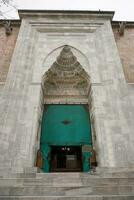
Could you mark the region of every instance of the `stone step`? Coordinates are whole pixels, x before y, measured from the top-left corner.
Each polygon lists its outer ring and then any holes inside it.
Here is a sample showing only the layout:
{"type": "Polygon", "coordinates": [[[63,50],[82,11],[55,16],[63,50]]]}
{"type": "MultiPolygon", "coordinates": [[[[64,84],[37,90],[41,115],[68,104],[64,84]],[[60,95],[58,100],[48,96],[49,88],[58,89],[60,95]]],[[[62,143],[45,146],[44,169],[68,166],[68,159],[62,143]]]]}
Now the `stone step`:
{"type": "Polygon", "coordinates": [[[126,177],[130,178],[134,178],[134,172],[117,172],[119,173],[114,172],[112,173],[101,173],[100,177],[109,177],[110,178],[111,177],[116,178],[114,177],[119,177],[126,178],[126,177]]]}
{"type": "Polygon", "coordinates": [[[89,186],[108,185],[134,185],[134,178],[105,178],[101,177],[101,178],[94,176],[82,177],[78,178],[70,177],[66,177],[56,176],[58,177],[54,177],[32,178],[8,178],[0,179],[0,187],[3,186],[33,186],[31,185],[40,186],[62,186],[60,187],[69,186],[74,186],[78,187],[85,186],[89,186]]]}
{"type": "Polygon", "coordinates": [[[8,196],[12,195],[17,196],[26,196],[24,195],[31,196],[71,196],[73,197],[79,195],[77,196],[90,195],[130,195],[134,195],[134,185],[127,185],[121,186],[101,186],[83,187],[53,187],[35,186],[11,187],[0,187],[0,196],[8,196]]]}
{"type": "Polygon", "coordinates": [[[89,178],[73,179],[74,178],[66,179],[60,179],[56,178],[54,179],[48,180],[42,179],[25,179],[23,182],[24,185],[37,185],[60,186],[84,186],[101,185],[134,185],[134,178],[130,179],[131,178],[89,178]]]}
{"type": "Polygon", "coordinates": [[[97,195],[93,196],[89,195],[87,196],[79,196],[71,197],[67,196],[69,197],[57,196],[44,196],[46,197],[40,196],[30,196],[32,197],[26,196],[21,197],[17,196],[6,196],[8,197],[2,196],[0,198],[2,200],[134,200],[134,195],[97,195]]]}
{"type": "Polygon", "coordinates": [[[68,177],[76,177],[74,178],[81,177],[87,177],[93,175],[97,176],[95,177],[111,178],[134,178],[134,171],[128,171],[124,172],[126,171],[116,172],[98,171],[95,173],[92,172],[88,173],[77,173],[79,172],[71,173],[35,173],[37,172],[32,173],[28,172],[30,173],[10,173],[10,171],[6,173],[3,173],[3,171],[0,171],[1,172],[0,177],[1,178],[28,178],[26,177],[33,178],[37,178],[35,177],[39,178],[42,177],[40,178],[47,177],[58,177],[58,176],[70,178],[68,177]]]}
{"type": "MultiPolygon", "coordinates": [[[[110,173],[102,172],[98,172],[92,173],[94,172],[86,173],[36,173],[36,177],[49,177],[47,176],[52,177],[62,176],[65,177],[87,177],[93,175],[97,177],[110,178],[134,178],[134,171],[130,171],[128,172],[108,172],[110,173]]],[[[21,174],[21,177],[25,176],[23,175],[25,174],[21,174]]]]}

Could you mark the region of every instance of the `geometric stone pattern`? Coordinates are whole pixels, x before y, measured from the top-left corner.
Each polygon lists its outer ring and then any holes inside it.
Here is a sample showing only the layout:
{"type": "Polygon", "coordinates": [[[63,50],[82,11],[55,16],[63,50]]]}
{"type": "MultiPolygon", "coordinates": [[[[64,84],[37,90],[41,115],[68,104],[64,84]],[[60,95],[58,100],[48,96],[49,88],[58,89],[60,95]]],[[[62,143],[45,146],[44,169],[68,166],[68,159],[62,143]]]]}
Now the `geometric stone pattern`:
{"type": "MultiPolygon", "coordinates": [[[[89,102],[91,111],[91,124],[94,135],[94,145],[96,149],[98,165],[102,167],[125,167],[132,168],[134,165],[134,138],[133,134],[134,126],[133,120],[134,116],[134,95],[132,86],[128,86],[125,80],[119,55],[116,45],[110,21],[113,13],[105,12],[102,14],[97,12],[93,13],[81,11],[73,12],[74,11],[66,12],[31,12],[21,11],[19,15],[23,18],[17,40],[4,90],[0,103],[0,161],[1,159],[0,168],[5,168],[20,172],[24,170],[24,168],[33,167],[35,162],[35,154],[39,146],[40,136],[40,129],[42,110],[44,102],[44,96],[43,92],[44,86],[42,81],[46,74],[52,69],[52,65],[61,51],[59,48],[59,52],[53,50],[66,45],[73,47],[83,53],[78,55],[78,51],[73,53],[90,79],[90,93],[88,98],[92,102],[89,102]],[[46,60],[52,51],[55,51],[51,58],[46,60]],[[82,54],[87,58],[84,61],[82,54]]],[[[73,98],[69,101],[74,103],[73,98]]]]}
{"type": "Polygon", "coordinates": [[[49,104],[50,103],[60,102],[61,104],[61,99],[66,99],[65,103],[69,103],[69,99],[79,99],[79,102],[83,103],[82,102],[85,97],[85,102],[88,102],[88,95],[90,86],[89,85],[89,78],[87,74],[80,64],[77,60],[77,59],[73,54],[70,47],[66,44],[61,51],[60,54],[50,68],[45,74],[43,78],[43,84],[44,90],[43,88],[44,96],[44,102],[49,104]],[[57,101],[53,100],[57,99],[57,101]]]}

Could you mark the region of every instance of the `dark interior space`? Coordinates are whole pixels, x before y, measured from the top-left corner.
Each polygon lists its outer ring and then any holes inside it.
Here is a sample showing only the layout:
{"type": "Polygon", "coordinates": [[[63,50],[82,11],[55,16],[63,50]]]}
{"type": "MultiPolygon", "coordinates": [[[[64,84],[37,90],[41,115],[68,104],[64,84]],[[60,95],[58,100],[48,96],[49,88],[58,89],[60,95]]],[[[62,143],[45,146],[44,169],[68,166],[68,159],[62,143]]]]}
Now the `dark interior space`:
{"type": "Polygon", "coordinates": [[[51,146],[51,156],[50,171],[53,172],[78,172],[82,171],[82,157],[81,146],[51,146]]]}

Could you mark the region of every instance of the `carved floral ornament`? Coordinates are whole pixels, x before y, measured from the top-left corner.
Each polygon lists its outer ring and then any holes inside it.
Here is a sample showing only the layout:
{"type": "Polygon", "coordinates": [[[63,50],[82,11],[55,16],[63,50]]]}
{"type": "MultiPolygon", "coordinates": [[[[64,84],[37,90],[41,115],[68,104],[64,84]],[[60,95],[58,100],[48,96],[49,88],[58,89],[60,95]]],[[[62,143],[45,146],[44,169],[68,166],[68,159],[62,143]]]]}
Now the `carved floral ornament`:
{"type": "Polygon", "coordinates": [[[53,95],[61,95],[59,96],[66,95],[86,95],[88,94],[90,79],[89,81],[89,77],[81,65],[76,58],[71,50],[71,47],[67,45],[65,45],[61,51],[60,54],[45,75],[44,88],[44,93],[46,96],[53,95]]]}

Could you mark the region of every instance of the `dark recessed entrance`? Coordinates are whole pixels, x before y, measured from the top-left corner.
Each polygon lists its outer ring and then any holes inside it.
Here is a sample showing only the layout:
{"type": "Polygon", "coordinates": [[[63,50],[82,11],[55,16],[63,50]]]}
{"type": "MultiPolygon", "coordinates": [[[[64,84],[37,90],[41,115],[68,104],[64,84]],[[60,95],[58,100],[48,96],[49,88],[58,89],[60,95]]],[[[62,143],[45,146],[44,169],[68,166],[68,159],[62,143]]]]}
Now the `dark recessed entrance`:
{"type": "Polygon", "coordinates": [[[82,153],[81,146],[51,146],[50,161],[50,171],[53,172],[78,172],[82,171],[82,153]]]}

